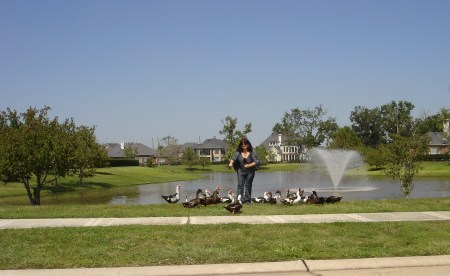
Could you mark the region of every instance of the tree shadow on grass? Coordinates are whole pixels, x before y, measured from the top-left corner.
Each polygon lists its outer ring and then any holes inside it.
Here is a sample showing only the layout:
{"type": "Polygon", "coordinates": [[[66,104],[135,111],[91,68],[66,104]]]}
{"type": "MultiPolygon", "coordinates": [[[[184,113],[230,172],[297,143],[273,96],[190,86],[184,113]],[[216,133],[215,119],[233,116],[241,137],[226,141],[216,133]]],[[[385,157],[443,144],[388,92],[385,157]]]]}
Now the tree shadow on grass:
{"type": "Polygon", "coordinates": [[[210,172],[213,170],[206,168],[185,168],[186,171],[193,172],[210,172]]]}
{"type": "Polygon", "coordinates": [[[373,168],[369,168],[368,171],[374,172],[384,170],[384,168],[380,167],[377,168],[377,167],[373,168]]]}
{"type": "Polygon", "coordinates": [[[68,192],[85,189],[106,188],[110,188],[115,187],[112,185],[107,183],[91,182],[86,182],[82,184],[78,183],[63,183],[55,185],[49,186],[44,187],[43,190],[49,191],[53,193],[68,192]]]}
{"type": "Polygon", "coordinates": [[[95,172],[95,174],[104,175],[115,175],[113,173],[105,172],[95,172]]]}

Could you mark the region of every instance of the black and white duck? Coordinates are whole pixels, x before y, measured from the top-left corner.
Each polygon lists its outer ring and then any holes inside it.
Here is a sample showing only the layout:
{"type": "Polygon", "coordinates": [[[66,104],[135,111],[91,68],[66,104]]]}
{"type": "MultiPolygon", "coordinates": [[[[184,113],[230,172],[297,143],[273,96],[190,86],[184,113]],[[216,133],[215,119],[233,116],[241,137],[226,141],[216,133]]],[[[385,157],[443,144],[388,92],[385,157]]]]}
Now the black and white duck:
{"type": "Polygon", "coordinates": [[[177,185],[176,188],[176,192],[174,194],[168,195],[162,195],[161,197],[169,203],[176,203],[180,200],[180,196],[179,192],[182,188],[182,185],[177,185]]]}
{"type": "Polygon", "coordinates": [[[257,197],[252,197],[251,200],[253,203],[267,203],[268,196],[267,191],[263,193],[263,196],[257,197]]]}
{"type": "Polygon", "coordinates": [[[220,197],[220,202],[223,203],[232,203],[233,199],[233,191],[231,190],[230,189],[227,193],[227,197],[220,197]]]}
{"type": "Polygon", "coordinates": [[[309,197],[304,195],[304,190],[300,188],[297,192],[295,200],[294,199],[293,204],[302,204],[307,202],[309,197]]]}
{"type": "Polygon", "coordinates": [[[266,202],[273,205],[273,204],[277,204],[277,198],[273,196],[272,192],[268,191],[270,192],[267,192],[267,195],[266,202]]]}

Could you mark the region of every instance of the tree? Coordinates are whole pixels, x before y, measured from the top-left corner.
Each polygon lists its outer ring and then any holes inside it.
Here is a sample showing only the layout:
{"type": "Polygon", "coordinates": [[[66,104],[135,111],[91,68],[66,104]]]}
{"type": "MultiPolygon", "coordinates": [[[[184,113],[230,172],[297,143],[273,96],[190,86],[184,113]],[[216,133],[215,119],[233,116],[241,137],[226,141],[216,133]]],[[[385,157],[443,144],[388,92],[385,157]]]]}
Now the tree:
{"type": "Polygon", "coordinates": [[[134,147],[131,144],[127,144],[124,148],[124,154],[127,159],[135,159],[138,153],[138,151],[137,147],[132,148],[134,147]]]}
{"type": "Polygon", "coordinates": [[[425,134],[429,132],[444,132],[444,125],[446,121],[450,119],[450,115],[449,110],[445,108],[441,108],[441,109],[437,114],[433,115],[430,116],[424,113],[420,117],[416,119],[414,123],[416,128],[415,133],[420,134],[425,134]]]}
{"type": "Polygon", "coordinates": [[[227,145],[227,149],[226,156],[227,159],[231,159],[237,147],[239,140],[245,136],[252,131],[252,127],[251,123],[247,123],[242,131],[236,129],[237,125],[237,118],[232,118],[231,116],[227,116],[224,121],[222,119],[223,126],[222,130],[218,133],[225,136],[224,141],[227,145]]]}
{"type": "Polygon", "coordinates": [[[386,149],[385,145],[381,145],[376,148],[369,147],[365,147],[362,152],[363,152],[365,162],[369,164],[370,166],[374,166],[376,169],[380,169],[382,167],[386,164],[386,149]]]}
{"type": "Polygon", "coordinates": [[[76,146],[80,144],[74,137],[76,131],[76,127],[72,119],[66,119],[62,124],[58,120],[58,116],[52,119],[48,118],[49,107],[38,109],[30,107],[26,112],[21,114],[8,108],[7,111],[2,111],[0,115],[0,156],[0,174],[2,179],[15,180],[22,182],[27,192],[28,197],[32,205],[40,205],[41,201],[41,191],[47,183],[51,182],[57,177],[63,177],[72,174],[78,157],[75,153],[76,146]]]}
{"type": "Polygon", "coordinates": [[[351,127],[355,131],[362,142],[365,146],[374,148],[381,144],[385,143],[385,138],[383,128],[381,113],[379,108],[370,109],[361,106],[357,106],[351,113],[350,120],[352,123],[351,127]]]}
{"type": "Polygon", "coordinates": [[[210,158],[206,157],[201,157],[198,162],[199,164],[203,169],[208,166],[211,165],[211,161],[210,158]]]}
{"type": "Polygon", "coordinates": [[[107,154],[105,150],[96,142],[95,131],[95,127],[79,126],[81,127],[77,127],[76,132],[72,136],[74,152],[74,163],[73,172],[79,176],[79,183],[83,185],[83,179],[86,177],[92,177],[96,171],[97,168],[103,166],[106,162],[107,158],[107,154]]]}
{"type": "Polygon", "coordinates": [[[258,145],[260,146],[256,146],[254,149],[260,160],[261,164],[266,164],[268,163],[269,153],[267,149],[262,145],[258,145]]]}
{"type": "Polygon", "coordinates": [[[346,127],[340,128],[334,133],[331,142],[329,146],[330,149],[337,149],[358,150],[362,145],[362,144],[356,132],[352,130],[349,126],[344,126],[346,127]]]}
{"type": "Polygon", "coordinates": [[[386,153],[386,166],[385,173],[388,177],[400,179],[402,190],[405,196],[408,197],[414,187],[413,182],[414,175],[420,170],[420,156],[426,153],[428,149],[429,138],[425,136],[402,137],[402,135],[392,134],[392,141],[386,145],[387,150],[386,153]]]}
{"type": "Polygon", "coordinates": [[[180,151],[180,145],[178,145],[178,140],[171,136],[168,136],[161,139],[161,152],[164,157],[166,161],[166,164],[170,167],[173,161],[174,160],[178,160],[179,157],[178,154],[180,151]]]}
{"type": "Polygon", "coordinates": [[[184,164],[188,165],[191,170],[192,166],[196,164],[199,160],[199,156],[190,146],[183,151],[181,158],[181,163],[184,164]]]}
{"type": "Polygon", "coordinates": [[[411,137],[414,126],[413,119],[410,112],[414,109],[414,105],[407,101],[399,101],[397,104],[394,100],[390,103],[384,105],[380,108],[383,125],[383,129],[386,134],[397,134],[406,137],[411,137]]]}
{"type": "Polygon", "coordinates": [[[298,108],[291,109],[291,113],[286,112],[280,123],[275,124],[272,130],[273,133],[278,133],[283,135],[287,138],[288,144],[300,147],[312,148],[320,145],[325,141],[331,138],[333,134],[338,128],[338,126],[334,117],[325,118],[327,111],[320,105],[311,110],[301,110],[298,108]]]}

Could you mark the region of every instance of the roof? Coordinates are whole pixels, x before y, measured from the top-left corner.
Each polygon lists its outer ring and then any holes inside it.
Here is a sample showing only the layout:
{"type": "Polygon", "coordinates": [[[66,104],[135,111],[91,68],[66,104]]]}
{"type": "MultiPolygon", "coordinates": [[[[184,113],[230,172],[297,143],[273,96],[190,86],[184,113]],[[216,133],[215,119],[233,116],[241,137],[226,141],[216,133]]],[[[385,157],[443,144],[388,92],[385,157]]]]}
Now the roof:
{"type": "MultiPolygon", "coordinates": [[[[124,145],[126,146],[130,146],[134,149],[137,149],[137,156],[156,156],[157,154],[156,150],[152,149],[145,145],[140,143],[128,143],[124,145]]],[[[110,150],[108,152],[108,157],[114,157],[116,158],[125,157],[125,150],[120,148],[120,144],[114,147],[110,150]]]]}
{"type": "MultiPolygon", "coordinates": [[[[280,147],[279,140],[279,134],[275,133],[272,133],[269,137],[264,140],[260,145],[262,145],[268,150],[272,149],[270,148],[274,148],[278,151],[280,147]]],[[[281,145],[283,145],[284,140],[282,136],[281,137],[281,145]]]]}
{"type": "Polygon", "coordinates": [[[198,144],[193,147],[193,148],[198,149],[226,149],[227,147],[226,143],[222,140],[216,138],[212,138],[210,139],[206,139],[202,144],[198,144]]]}
{"type": "Polygon", "coordinates": [[[441,132],[430,132],[426,134],[431,138],[431,140],[429,144],[431,146],[437,146],[448,145],[448,141],[441,132]]]}

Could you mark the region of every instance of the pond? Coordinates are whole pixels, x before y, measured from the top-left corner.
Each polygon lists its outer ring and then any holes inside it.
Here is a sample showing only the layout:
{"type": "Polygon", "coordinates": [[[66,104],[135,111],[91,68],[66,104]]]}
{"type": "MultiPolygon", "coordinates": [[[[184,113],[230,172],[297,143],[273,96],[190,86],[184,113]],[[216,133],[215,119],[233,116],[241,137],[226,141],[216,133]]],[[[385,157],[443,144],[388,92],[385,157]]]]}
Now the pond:
{"type": "MultiPolygon", "coordinates": [[[[257,172],[253,185],[253,196],[262,196],[264,191],[289,190],[301,188],[305,189],[305,194],[309,194],[314,188],[320,196],[327,196],[331,195],[342,196],[344,200],[364,200],[397,199],[404,198],[400,185],[399,180],[388,179],[383,177],[371,178],[359,176],[344,176],[336,190],[327,173],[298,172],[257,172]]],[[[220,195],[225,196],[229,189],[236,191],[237,181],[235,173],[210,173],[197,180],[155,184],[147,184],[124,187],[99,189],[77,192],[60,193],[42,198],[42,204],[48,205],[55,204],[99,204],[122,205],[149,204],[157,204],[166,203],[160,196],[173,194],[177,185],[181,183],[183,187],[180,194],[182,201],[187,197],[193,197],[197,188],[214,190],[219,184],[223,189],[220,195]]],[[[421,198],[450,197],[450,178],[421,178],[415,177],[414,182],[414,188],[409,198],[421,198]]]]}

